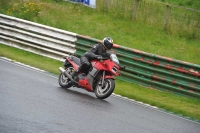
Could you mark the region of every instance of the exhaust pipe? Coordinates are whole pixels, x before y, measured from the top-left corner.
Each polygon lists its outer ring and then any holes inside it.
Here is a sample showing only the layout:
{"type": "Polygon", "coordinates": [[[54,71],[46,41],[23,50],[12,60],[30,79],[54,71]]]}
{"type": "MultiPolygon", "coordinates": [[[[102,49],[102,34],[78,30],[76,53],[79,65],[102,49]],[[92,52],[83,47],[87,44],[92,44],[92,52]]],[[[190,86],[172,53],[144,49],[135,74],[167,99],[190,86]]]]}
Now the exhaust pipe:
{"type": "Polygon", "coordinates": [[[66,72],[65,71],[65,69],[61,67],[59,67],[59,71],[62,73],[66,72]]]}
{"type": "Polygon", "coordinates": [[[59,71],[67,77],[73,82],[77,84],[78,84],[78,82],[74,80],[71,76],[64,68],[60,67],[59,66],[59,71]]]}

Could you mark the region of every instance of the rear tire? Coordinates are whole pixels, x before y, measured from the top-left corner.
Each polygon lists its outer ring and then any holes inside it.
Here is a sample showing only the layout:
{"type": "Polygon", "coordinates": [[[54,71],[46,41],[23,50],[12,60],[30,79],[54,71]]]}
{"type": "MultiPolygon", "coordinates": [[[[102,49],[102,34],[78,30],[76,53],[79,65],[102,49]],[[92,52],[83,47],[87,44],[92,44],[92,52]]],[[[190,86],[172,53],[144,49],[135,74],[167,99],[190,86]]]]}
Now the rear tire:
{"type": "Polygon", "coordinates": [[[101,80],[99,80],[96,86],[95,93],[95,95],[98,97],[96,98],[103,99],[104,99],[110,96],[114,90],[115,86],[115,83],[113,79],[105,79],[104,82],[103,86],[101,86],[101,80]]]}
{"type": "MultiPolygon", "coordinates": [[[[61,73],[58,80],[59,84],[62,88],[70,88],[73,84],[69,78],[62,73],[61,73]]],[[[70,65],[66,67],[65,70],[69,72],[71,74],[74,70],[75,69],[71,66],[73,65],[70,65]]]]}

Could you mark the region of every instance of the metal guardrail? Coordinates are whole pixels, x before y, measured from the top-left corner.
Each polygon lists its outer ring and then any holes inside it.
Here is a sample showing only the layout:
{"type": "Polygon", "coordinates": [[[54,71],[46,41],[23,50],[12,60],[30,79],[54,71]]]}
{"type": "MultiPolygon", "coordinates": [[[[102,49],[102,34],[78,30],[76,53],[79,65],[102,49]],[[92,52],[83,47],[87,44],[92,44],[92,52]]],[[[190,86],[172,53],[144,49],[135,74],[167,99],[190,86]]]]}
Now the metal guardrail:
{"type": "MultiPolygon", "coordinates": [[[[166,91],[169,91],[189,96],[195,97],[200,99],[200,65],[194,64],[156,55],[133,49],[121,46],[114,44],[113,51],[118,55],[121,65],[126,65],[125,71],[121,71],[120,79],[136,83],[154,89],[158,89],[166,91]]],[[[70,54],[76,54],[80,56],[90,48],[94,44],[100,42],[100,40],[88,37],[65,31],[35,23],[0,14],[0,43],[22,49],[31,52],[52,58],[58,60],[63,61],[62,56],[70,54]]]]}
{"type": "Polygon", "coordinates": [[[76,51],[75,47],[76,35],[75,33],[69,32],[62,30],[43,25],[24,20],[0,14],[0,43],[15,47],[21,49],[41,55],[49,57],[58,60],[63,60],[62,57],[71,54],[75,53],[76,51]]]}
{"type": "MultiPolygon", "coordinates": [[[[115,44],[113,49],[119,58],[121,64],[126,66],[125,71],[121,71],[120,79],[136,83],[153,89],[157,89],[165,91],[169,91],[193,97],[200,98],[200,66],[198,65],[169,58],[153,54],[148,53],[134,49],[129,48],[121,46],[115,44]]],[[[81,55],[87,50],[92,47],[90,45],[101,41],[96,39],[85,36],[77,35],[76,47],[77,51],[76,54],[81,55]]]]}

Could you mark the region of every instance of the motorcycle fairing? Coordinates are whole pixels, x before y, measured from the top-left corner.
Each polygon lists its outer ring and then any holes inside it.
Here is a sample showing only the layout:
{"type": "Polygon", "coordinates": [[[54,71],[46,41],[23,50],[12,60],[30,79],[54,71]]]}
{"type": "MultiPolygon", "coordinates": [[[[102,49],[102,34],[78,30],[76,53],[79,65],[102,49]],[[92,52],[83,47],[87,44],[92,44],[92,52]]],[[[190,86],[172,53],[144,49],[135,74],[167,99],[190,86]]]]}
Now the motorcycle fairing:
{"type": "Polygon", "coordinates": [[[112,74],[118,76],[119,74],[119,69],[120,69],[118,65],[117,65],[113,62],[109,62],[109,60],[104,60],[103,62],[99,62],[94,60],[95,61],[91,61],[93,66],[93,67],[98,68],[100,69],[98,70],[107,70],[112,72],[112,74]],[[114,72],[113,70],[114,68],[114,72]]]}
{"type": "Polygon", "coordinates": [[[85,90],[92,92],[93,90],[91,87],[90,83],[87,81],[89,81],[88,78],[83,78],[85,79],[79,79],[78,84],[78,85],[83,87],[87,89],[85,90]]]}
{"type": "Polygon", "coordinates": [[[70,56],[66,59],[68,60],[71,65],[72,63],[72,66],[74,67],[74,71],[75,70],[79,67],[81,63],[80,64],[80,59],[74,56],[70,56]]]}
{"type": "Polygon", "coordinates": [[[79,58],[75,56],[69,56],[69,58],[70,60],[75,62],[79,67],[81,63],[80,61],[80,58],[79,58]]]}
{"type": "Polygon", "coordinates": [[[79,79],[79,83],[78,81],[79,85],[81,85],[87,89],[89,91],[94,91],[93,85],[94,79],[98,73],[99,71],[99,70],[93,67],[92,70],[90,70],[87,76],[85,76],[87,77],[83,79],[79,79]]]}
{"type": "Polygon", "coordinates": [[[96,77],[97,73],[98,75],[99,70],[94,67],[92,67],[92,69],[89,73],[92,77],[96,77]]]}
{"type": "MultiPolygon", "coordinates": [[[[110,65],[106,65],[108,64],[106,60],[102,62],[96,61],[98,60],[93,60],[92,62],[91,60],[92,68],[89,72],[87,76],[82,76],[84,77],[79,78],[78,85],[83,87],[87,90],[91,92],[95,90],[95,88],[93,88],[93,85],[94,79],[100,71],[105,71],[109,70],[107,71],[114,69],[110,67],[113,66],[117,68],[118,68],[120,67],[115,64],[114,63],[110,65]],[[98,67],[100,69],[97,69],[98,67]],[[97,68],[95,68],[96,66],[97,68]]],[[[70,56],[66,59],[69,61],[67,62],[73,65],[71,66],[73,66],[75,70],[79,67],[81,63],[80,64],[80,59],[74,56],[70,56]]],[[[104,79],[110,78],[113,79],[115,78],[111,75],[105,75],[104,79]]],[[[113,73],[114,75],[118,75],[117,73],[113,73]]],[[[98,78],[103,78],[101,77],[100,77],[98,78]]]]}

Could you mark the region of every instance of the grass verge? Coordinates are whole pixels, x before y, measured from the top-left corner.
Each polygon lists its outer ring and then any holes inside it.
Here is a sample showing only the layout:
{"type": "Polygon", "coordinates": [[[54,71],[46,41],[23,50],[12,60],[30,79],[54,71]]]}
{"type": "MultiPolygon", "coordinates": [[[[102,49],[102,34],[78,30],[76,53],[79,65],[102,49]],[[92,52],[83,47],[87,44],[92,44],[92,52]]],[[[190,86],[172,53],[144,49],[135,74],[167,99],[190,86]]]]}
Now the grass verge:
{"type": "MultiPolygon", "coordinates": [[[[175,112],[173,113],[179,114],[183,116],[189,117],[194,120],[199,121],[200,121],[200,104],[199,100],[192,98],[185,97],[177,95],[170,93],[160,92],[160,91],[148,89],[138,85],[132,83],[128,83],[124,81],[116,80],[116,87],[114,92],[117,94],[146,103],[166,110],[170,112],[175,112]]],[[[0,56],[6,57],[16,61],[24,63],[47,71],[57,75],[59,74],[58,67],[62,66],[62,62],[58,61],[38,55],[21,50],[14,48],[1,44],[0,45],[0,56]]]]}
{"type": "Polygon", "coordinates": [[[77,33],[93,37],[94,38],[101,39],[107,36],[113,37],[114,43],[146,52],[168,57],[193,63],[200,64],[199,57],[197,53],[200,53],[200,46],[199,39],[190,39],[182,37],[178,35],[174,35],[164,31],[158,26],[153,26],[143,23],[139,21],[133,21],[122,16],[93,9],[87,7],[79,4],[74,4],[67,2],[60,2],[56,3],[51,0],[36,0],[36,2],[30,2],[33,0],[11,0],[8,2],[5,0],[2,1],[6,1],[0,9],[0,13],[6,14],[38,23],[77,33]]]}

